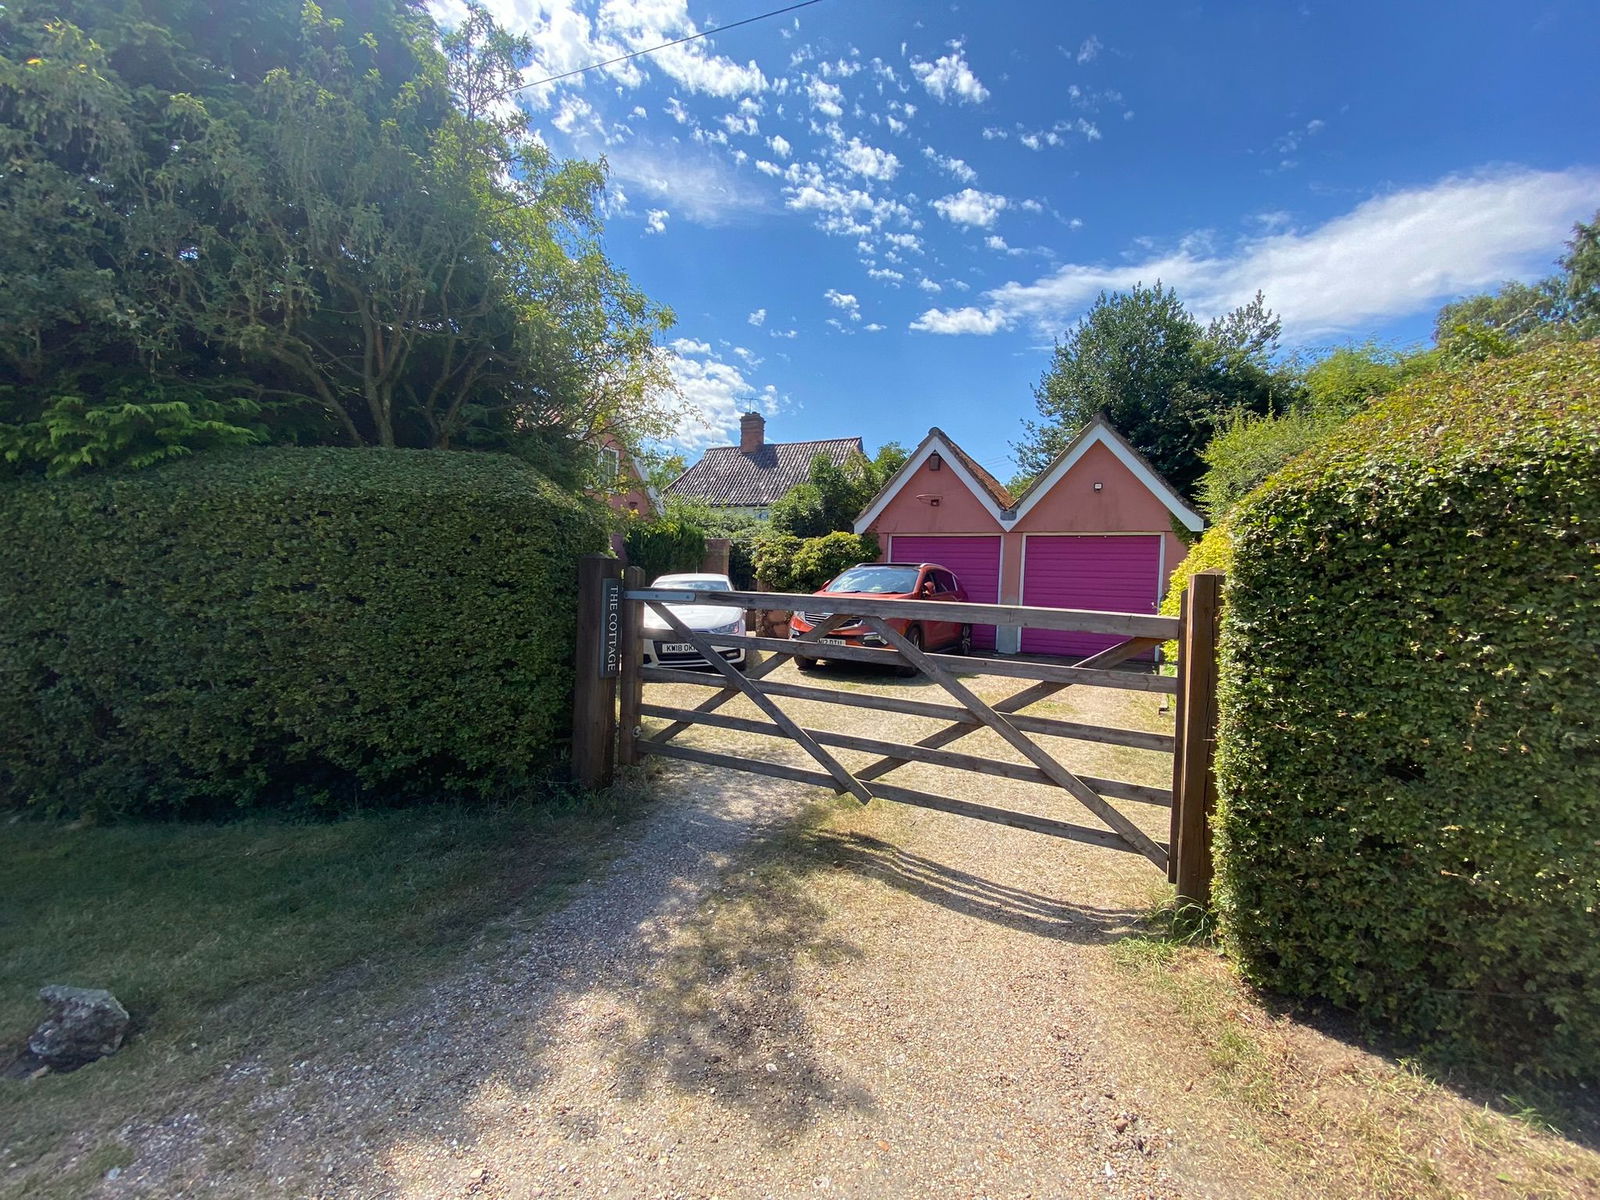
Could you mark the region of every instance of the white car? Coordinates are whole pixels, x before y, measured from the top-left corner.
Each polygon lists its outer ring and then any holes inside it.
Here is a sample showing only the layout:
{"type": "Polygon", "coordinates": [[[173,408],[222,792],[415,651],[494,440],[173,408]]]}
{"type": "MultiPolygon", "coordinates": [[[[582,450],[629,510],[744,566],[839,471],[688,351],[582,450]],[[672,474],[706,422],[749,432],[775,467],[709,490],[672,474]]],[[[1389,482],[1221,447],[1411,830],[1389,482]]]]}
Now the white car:
{"type": "MultiPolygon", "coordinates": [[[[643,660],[645,665],[673,668],[707,668],[712,665],[689,643],[680,638],[661,615],[645,605],[642,623],[643,660]]],[[[746,613],[742,608],[719,605],[685,603],[669,605],[670,610],[688,628],[697,632],[723,634],[746,634],[746,613]]],[[[659,577],[649,586],[653,589],[674,590],[734,591],[731,580],[725,574],[670,574],[659,577]]],[[[722,646],[717,648],[722,658],[736,667],[742,667],[746,659],[746,648],[722,646]]]]}

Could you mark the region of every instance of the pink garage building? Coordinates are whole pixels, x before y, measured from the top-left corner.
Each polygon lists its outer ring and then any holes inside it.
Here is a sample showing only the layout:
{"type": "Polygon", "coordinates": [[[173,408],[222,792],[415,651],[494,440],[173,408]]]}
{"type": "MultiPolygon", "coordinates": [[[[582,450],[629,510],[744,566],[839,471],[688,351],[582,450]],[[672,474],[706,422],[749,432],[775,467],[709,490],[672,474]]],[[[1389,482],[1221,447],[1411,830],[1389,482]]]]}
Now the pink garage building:
{"type": "MultiPolygon", "coordinates": [[[[1173,570],[1187,552],[1173,521],[1194,532],[1202,529],[1202,519],[1109,424],[1099,419],[1087,424],[1023,495],[1014,497],[936,427],[856,521],[856,533],[875,532],[884,561],[936,562],[954,571],[972,600],[979,602],[1146,613],[1156,613],[1173,570]]],[[[975,627],[974,644],[1004,652],[1077,655],[1092,654],[1116,640],[1099,636],[1000,627],[975,627]]]]}

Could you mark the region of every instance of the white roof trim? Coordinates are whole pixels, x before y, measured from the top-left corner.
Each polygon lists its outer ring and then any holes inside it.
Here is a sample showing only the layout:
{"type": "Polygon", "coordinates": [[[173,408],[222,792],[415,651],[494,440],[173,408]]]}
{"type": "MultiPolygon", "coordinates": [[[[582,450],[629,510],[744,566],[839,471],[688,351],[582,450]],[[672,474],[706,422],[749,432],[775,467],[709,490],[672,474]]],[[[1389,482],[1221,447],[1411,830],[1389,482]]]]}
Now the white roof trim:
{"type": "Polygon", "coordinates": [[[855,520],[854,531],[858,534],[865,532],[887,507],[890,502],[934,453],[940,453],[945,469],[950,469],[1002,528],[1009,525],[1015,516],[998,506],[988,489],[982,486],[965,466],[953,445],[936,430],[931,430],[917,449],[864,512],[855,520]]]}
{"type": "Polygon", "coordinates": [[[1086,425],[1039,479],[1031,486],[1019,503],[1015,515],[1019,521],[1053,488],[1093,445],[1102,444],[1188,529],[1197,533],[1205,527],[1203,520],[1168,483],[1152,470],[1103,420],[1097,418],[1086,425]]]}

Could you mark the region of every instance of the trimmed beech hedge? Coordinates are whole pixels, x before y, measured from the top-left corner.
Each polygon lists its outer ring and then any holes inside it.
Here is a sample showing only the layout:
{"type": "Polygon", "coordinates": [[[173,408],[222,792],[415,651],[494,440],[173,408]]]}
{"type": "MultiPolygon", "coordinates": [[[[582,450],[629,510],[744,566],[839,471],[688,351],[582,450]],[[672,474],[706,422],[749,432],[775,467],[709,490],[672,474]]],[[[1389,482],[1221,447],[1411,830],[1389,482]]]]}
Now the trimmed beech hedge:
{"type": "Polygon", "coordinates": [[[1232,514],[1233,554],[1225,620],[1218,832],[1220,903],[1228,938],[1250,978],[1281,993],[1326,998],[1469,1062],[1579,1076],[1600,1074],[1600,513],[1600,346],[1589,344],[1494,361],[1468,372],[1431,377],[1386,399],[1269,481],[1232,514]]]}
{"type": "Polygon", "coordinates": [[[568,495],[522,464],[503,456],[428,451],[263,449],[197,456],[151,470],[62,481],[11,481],[0,485],[0,534],[8,566],[0,577],[0,803],[91,815],[193,815],[273,807],[388,805],[441,797],[478,799],[504,795],[547,766],[570,731],[576,558],[605,546],[605,523],[599,506],[568,495]]]}

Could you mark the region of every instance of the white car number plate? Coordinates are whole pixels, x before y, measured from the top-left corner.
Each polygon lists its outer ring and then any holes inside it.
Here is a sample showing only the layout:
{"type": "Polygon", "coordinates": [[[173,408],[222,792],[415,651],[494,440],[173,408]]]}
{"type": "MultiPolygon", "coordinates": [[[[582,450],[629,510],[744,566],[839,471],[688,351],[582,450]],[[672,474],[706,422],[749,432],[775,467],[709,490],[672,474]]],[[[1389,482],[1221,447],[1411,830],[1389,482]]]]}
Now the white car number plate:
{"type": "Polygon", "coordinates": [[[823,637],[819,639],[820,643],[830,645],[837,645],[841,646],[849,644],[844,638],[823,637]]]}
{"type": "Polygon", "coordinates": [[[667,653],[692,653],[696,650],[691,643],[664,643],[661,647],[662,652],[667,653]]]}

